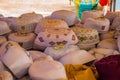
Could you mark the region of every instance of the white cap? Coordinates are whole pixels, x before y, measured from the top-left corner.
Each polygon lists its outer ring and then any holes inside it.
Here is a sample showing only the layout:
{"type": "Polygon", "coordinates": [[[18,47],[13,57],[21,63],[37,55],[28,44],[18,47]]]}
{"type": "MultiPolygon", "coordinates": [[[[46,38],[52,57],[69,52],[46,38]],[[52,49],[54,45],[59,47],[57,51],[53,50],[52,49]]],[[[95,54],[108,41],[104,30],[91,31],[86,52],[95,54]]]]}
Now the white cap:
{"type": "Polygon", "coordinates": [[[21,47],[17,45],[14,45],[14,42],[12,45],[12,42],[7,42],[6,47],[5,45],[6,50],[5,48],[5,52],[2,56],[1,59],[2,61],[10,70],[17,78],[19,78],[25,75],[26,74],[29,67],[32,63],[32,60],[29,54],[21,47]]]}
{"type": "Polygon", "coordinates": [[[45,53],[49,55],[55,59],[57,60],[58,59],[70,52],[73,51],[78,50],[80,48],[76,45],[70,45],[68,46],[61,46],[51,47],[47,47],[44,52],[45,53]]]}
{"type": "Polygon", "coordinates": [[[70,26],[75,24],[75,21],[77,17],[76,13],[72,12],[73,11],[63,10],[57,10],[59,11],[55,11],[51,14],[51,18],[54,19],[60,19],[66,21],[64,22],[68,22],[66,23],[70,26]]]}
{"type": "Polygon", "coordinates": [[[34,32],[37,34],[41,31],[45,29],[46,28],[68,28],[68,26],[66,22],[62,20],[56,19],[44,19],[39,22],[38,23],[36,27],[34,32]]]}
{"type": "Polygon", "coordinates": [[[78,41],[78,39],[74,32],[69,28],[47,28],[42,31],[40,32],[39,33],[35,40],[35,43],[40,45],[41,46],[45,47],[56,46],[60,46],[69,45],[76,44],[78,41]]]}
{"type": "Polygon", "coordinates": [[[44,60],[40,61],[37,61],[33,63],[29,69],[29,74],[32,80],[53,80],[62,79],[66,79],[66,75],[64,67],[62,64],[56,61],[53,61],[44,60]]]}
{"type": "Polygon", "coordinates": [[[5,21],[0,21],[0,35],[1,35],[11,32],[11,31],[8,25],[5,21]]]}
{"type": "Polygon", "coordinates": [[[99,48],[104,48],[111,49],[118,50],[117,41],[116,39],[105,39],[101,41],[100,41],[97,46],[99,48]]]}
{"type": "Polygon", "coordinates": [[[87,63],[96,59],[95,57],[86,51],[84,50],[79,50],[71,52],[59,59],[60,62],[65,65],[68,64],[74,64],[72,65],[79,64],[83,64],[87,63]]]}
{"type": "Polygon", "coordinates": [[[44,53],[40,51],[39,51],[32,50],[28,51],[33,60],[33,61],[40,60],[40,59],[43,60],[53,60],[51,56],[47,55],[44,53]]]}

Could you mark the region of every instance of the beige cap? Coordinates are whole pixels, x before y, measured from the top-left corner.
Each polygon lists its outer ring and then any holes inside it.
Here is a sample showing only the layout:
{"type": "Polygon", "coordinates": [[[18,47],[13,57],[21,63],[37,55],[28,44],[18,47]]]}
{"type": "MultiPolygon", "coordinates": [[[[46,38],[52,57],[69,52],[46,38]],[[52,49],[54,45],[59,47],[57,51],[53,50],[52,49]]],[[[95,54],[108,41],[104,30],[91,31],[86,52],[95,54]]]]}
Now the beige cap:
{"type": "Polygon", "coordinates": [[[90,18],[86,19],[85,23],[84,21],[84,26],[87,27],[95,29],[100,33],[103,33],[108,32],[110,24],[110,22],[107,18],[103,17],[98,17],[100,18],[90,18]]]}
{"type": "Polygon", "coordinates": [[[37,36],[33,33],[23,34],[14,33],[11,33],[10,35],[9,33],[8,40],[14,41],[20,44],[20,46],[26,49],[30,49],[33,48],[33,44],[36,37],[37,36]]]}
{"type": "Polygon", "coordinates": [[[25,13],[20,16],[20,18],[26,18],[30,19],[30,18],[34,20],[36,20],[36,22],[38,22],[43,19],[43,18],[42,14],[38,14],[34,12],[30,12],[32,13],[25,13]]]}
{"type": "Polygon", "coordinates": [[[11,31],[8,25],[5,21],[0,21],[0,35],[1,35],[11,32],[11,31]]]}
{"type": "Polygon", "coordinates": [[[117,41],[116,39],[105,39],[101,41],[100,41],[97,46],[99,48],[104,48],[111,49],[118,50],[117,41]]]}
{"type": "Polygon", "coordinates": [[[37,34],[41,31],[45,29],[46,28],[68,28],[68,26],[66,22],[62,20],[56,19],[44,19],[39,22],[38,23],[36,27],[34,32],[37,34]]]}

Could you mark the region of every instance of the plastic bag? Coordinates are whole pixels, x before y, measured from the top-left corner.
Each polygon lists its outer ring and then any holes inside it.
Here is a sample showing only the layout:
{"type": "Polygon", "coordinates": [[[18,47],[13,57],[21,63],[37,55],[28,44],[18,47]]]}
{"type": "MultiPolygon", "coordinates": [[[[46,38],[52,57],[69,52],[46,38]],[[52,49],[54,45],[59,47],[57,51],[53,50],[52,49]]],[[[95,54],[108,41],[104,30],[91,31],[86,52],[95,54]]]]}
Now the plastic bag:
{"type": "Polygon", "coordinates": [[[76,6],[77,10],[77,14],[80,19],[82,19],[82,12],[86,11],[87,10],[95,10],[97,8],[99,0],[83,0],[77,1],[79,0],[74,0],[74,2],[76,6]]]}

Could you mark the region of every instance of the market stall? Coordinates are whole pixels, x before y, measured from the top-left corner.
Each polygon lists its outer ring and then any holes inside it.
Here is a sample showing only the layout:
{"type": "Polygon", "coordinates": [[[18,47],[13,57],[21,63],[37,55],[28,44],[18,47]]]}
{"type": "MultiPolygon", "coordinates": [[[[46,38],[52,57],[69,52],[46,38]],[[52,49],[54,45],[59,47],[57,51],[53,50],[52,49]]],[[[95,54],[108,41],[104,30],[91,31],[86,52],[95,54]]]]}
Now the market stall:
{"type": "Polygon", "coordinates": [[[120,12],[115,12],[115,8],[116,0],[85,0],[62,0],[58,1],[54,0],[48,1],[50,0],[29,0],[27,1],[23,0],[19,1],[13,0],[14,1],[5,0],[1,0],[0,11],[0,68],[0,80],[120,80],[120,22],[120,12]]]}

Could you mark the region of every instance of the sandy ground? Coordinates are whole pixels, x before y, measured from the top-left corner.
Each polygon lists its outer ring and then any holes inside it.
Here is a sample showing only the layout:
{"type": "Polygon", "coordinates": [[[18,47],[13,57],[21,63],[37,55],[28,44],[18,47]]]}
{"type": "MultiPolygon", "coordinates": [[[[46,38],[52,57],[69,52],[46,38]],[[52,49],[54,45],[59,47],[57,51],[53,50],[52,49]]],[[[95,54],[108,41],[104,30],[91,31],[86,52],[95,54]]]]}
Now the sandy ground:
{"type": "Polygon", "coordinates": [[[45,16],[50,15],[53,11],[62,9],[75,11],[75,8],[73,2],[71,6],[69,3],[69,0],[0,0],[0,14],[2,14],[7,17],[8,16],[18,16],[24,13],[30,12],[34,12],[42,14],[45,16]]]}

